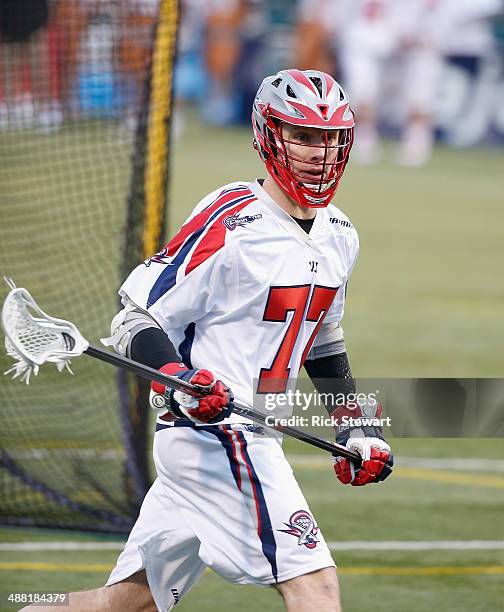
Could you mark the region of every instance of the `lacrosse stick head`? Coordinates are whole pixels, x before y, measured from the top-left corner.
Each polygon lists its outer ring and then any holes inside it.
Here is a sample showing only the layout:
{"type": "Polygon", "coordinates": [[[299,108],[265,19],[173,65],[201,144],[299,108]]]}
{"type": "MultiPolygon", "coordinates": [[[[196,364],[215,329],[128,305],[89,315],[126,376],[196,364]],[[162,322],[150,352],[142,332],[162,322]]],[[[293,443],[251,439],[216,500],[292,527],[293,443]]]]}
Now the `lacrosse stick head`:
{"type": "Polygon", "coordinates": [[[2,309],[1,320],[5,335],[5,347],[8,354],[15,360],[15,364],[4,374],[13,374],[13,378],[19,378],[28,384],[32,371],[36,376],[40,365],[46,362],[54,362],[60,372],[65,368],[69,369],[70,359],[80,355],[89,347],[88,343],[78,330],[75,325],[68,321],[50,316],[39,307],[29,292],[23,288],[17,288],[11,279],[5,279],[11,289],[4,302],[2,309]]]}

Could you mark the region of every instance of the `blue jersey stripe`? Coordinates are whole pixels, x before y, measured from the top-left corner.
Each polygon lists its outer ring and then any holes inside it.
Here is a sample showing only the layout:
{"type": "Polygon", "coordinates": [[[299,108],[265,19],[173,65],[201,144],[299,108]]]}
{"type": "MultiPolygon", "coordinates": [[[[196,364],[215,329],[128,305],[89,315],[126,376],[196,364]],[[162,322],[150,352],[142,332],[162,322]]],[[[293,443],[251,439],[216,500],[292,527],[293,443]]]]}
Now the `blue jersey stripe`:
{"type": "Polygon", "coordinates": [[[217,200],[231,193],[239,191],[243,191],[243,190],[248,188],[247,185],[242,185],[234,188],[228,189],[227,189],[219,193],[219,195],[206,206],[203,208],[201,212],[206,210],[211,206],[217,202],[217,200]]]}
{"type": "Polygon", "coordinates": [[[176,279],[178,271],[180,267],[198,239],[208,227],[210,227],[214,220],[225,211],[248,199],[252,201],[257,198],[253,193],[236,199],[224,205],[215,211],[204,225],[190,236],[179,250],[177,254],[171,262],[165,266],[163,271],[155,282],[149,294],[147,302],[147,308],[151,307],[155,303],[176,284],[176,279]]]}
{"type": "Polygon", "coordinates": [[[186,327],[184,334],[184,340],[180,343],[179,348],[179,353],[181,357],[183,363],[191,369],[193,368],[191,361],[191,352],[195,334],[195,328],[196,324],[193,322],[186,327]]]}

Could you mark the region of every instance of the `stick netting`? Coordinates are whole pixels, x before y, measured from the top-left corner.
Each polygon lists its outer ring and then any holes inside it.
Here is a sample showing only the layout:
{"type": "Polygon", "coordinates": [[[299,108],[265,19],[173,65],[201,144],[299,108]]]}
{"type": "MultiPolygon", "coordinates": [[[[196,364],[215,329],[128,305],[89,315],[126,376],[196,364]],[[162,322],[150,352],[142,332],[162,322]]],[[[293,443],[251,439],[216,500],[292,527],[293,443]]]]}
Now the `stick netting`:
{"type": "MultiPolygon", "coordinates": [[[[1,3],[0,17],[0,272],[13,278],[18,286],[28,287],[46,313],[75,322],[86,338],[93,340],[108,334],[110,319],[119,307],[116,292],[126,270],[139,262],[143,245],[126,243],[126,235],[142,236],[145,189],[143,184],[148,150],[152,149],[151,139],[160,141],[149,158],[150,170],[166,176],[166,135],[160,136],[150,123],[152,92],[151,66],[156,52],[160,5],[172,26],[163,30],[163,40],[173,55],[175,39],[177,2],[160,0],[81,2],[75,0],[43,2],[17,0],[1,3]]],[[[128,531],[145,490],[145,474],[141,475],[132,433],[136,427],[131,414],[131,384],[112,367],[82,356],[71,363],[75,377],[49,366],[28,386],[1,377],[0,438],[0,523],[46,525],[116,531],[128,531]]],[[[155,86],[164,88],[162,95],[170,99],[171,54],[161,57],[168,78],[155,86]]],[[[3,372],[12,364],[1,349],[0,366],[3,372]]],[[[167,129],[169,105],[159,125],[167,129]]],[[[9,288],[0,289],[2,300],[9,288]]]]}

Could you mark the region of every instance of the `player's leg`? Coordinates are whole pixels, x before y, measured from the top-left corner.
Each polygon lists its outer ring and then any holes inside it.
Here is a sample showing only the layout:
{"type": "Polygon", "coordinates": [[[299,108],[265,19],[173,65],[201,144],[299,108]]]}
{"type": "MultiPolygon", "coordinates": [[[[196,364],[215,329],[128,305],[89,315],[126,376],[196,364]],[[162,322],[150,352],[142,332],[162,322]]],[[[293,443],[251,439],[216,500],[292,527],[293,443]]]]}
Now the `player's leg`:
{"type": "MultiPolygon", "coordinates": [[[[169,492],[159,477],[147,494],[142,505],[139,516],[109,578],[105,587],[87,591],[70,594],[70,612],[76,612],[92,610],[98,612],[121,612],[125,610],[133,612],[141,612],[159,609],[170,610],[196,584],[206,567],[199,557],[200,542],[170,498],[169,492]]],[[[29,612],[39,609],[30,607],[29,612]]],[[[44,606],[44,612],[48,612],[48,608],[44,606]]],[[[59,606],[54,612],[60,610],[59,606]]]]}
{"type": "MultiPolygon", "coordinates": [[[[156,612],[156,607],[148,584],[145,571],[142,570],[118,583],[109,586],[87,591],[69,593],[68,598],[68,603],[64,608],[66,612],[102,612],[119,612],[125,610],[132,612],[156,612]]],[[[19,612],[61,612],[61,606],[52,607],[32,605],[25,608],[19,612]]]]}
{"type": "Polygon", "coordinates": [[[402,127],[401,142],[397,158],[399,164],[412,167],[424,165],[430,158],[434,140],[434,111],[432,100],[436,98],[441,76],[442,58],[435,48],[417,48],[409,51],[404,58],[405,66],[403,82],[403,95],[406,114],[406,119],[402,127]]]}
{"type": "Polygon", "coordinates": [[[341,612],[341,606],[338,579],[335,568],[331,567],[318,570],[280,583],[274,586],[283,597],[287,612],[303,612],[309,609],[315,609],[319,612],[341,612]]]}
{"type": "MultiPolygon", "coordinates": [[[[334,567],[334,562],[278,441],[245,426],[195,428],[169,427],[156,433],[154,452],[158,473],[169,483],[170,493],[191,529],[196,533],[201,543],[199,558],[228,581],[240,584],[277,584],[327,568],[334,567]]],[[[330,583],[334,589],[337,583],[330,583]]]]}
{"type": "Polygon", "coordinates": [[[346,50],[342,55],[345,77],[348,89],[351,93],[352,105],[356,113],[357,123],[355,140],[351,158],[361,164],[372,164],[378,161],[381,155],[381,148],[378,127],[378,102],[381,88],[382,74],[382,59],[374,54],[371,49],[356,49],[352,47],[346,50]]]}

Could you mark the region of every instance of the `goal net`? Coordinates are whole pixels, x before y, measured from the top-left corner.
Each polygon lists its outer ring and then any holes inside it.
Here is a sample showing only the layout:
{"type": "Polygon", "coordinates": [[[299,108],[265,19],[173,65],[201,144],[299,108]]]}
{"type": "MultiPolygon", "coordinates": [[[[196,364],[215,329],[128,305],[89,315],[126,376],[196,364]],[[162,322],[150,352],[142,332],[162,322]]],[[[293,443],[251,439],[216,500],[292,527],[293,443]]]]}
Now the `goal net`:
{"type": "MultiPolygon", "coordinates": [[[[108,334],[111,317],[118,311],[117,290],[128,271],[158,249],[164,230],[172,80],[178,12],[178,0],[121,0],[100,2],[14,0],[1,2],[0,20],[0,272],[36,294],[43,309],[75,323],[91,341],[108,334]]],[[[71,365],[75,375],[61,374],[47,365],[28,387],[2,377],[0,399],[0,523],[128,532],[149,484],[146,402],[141,401],[146,389],[132,377],[107,365],[83,357],[71,365]]],[[[0,366],[4,371],[10,364],[2,349],[0,366]]],[[[6,297],[8,286],[0,288],[0,298],[6,297]]]]}

